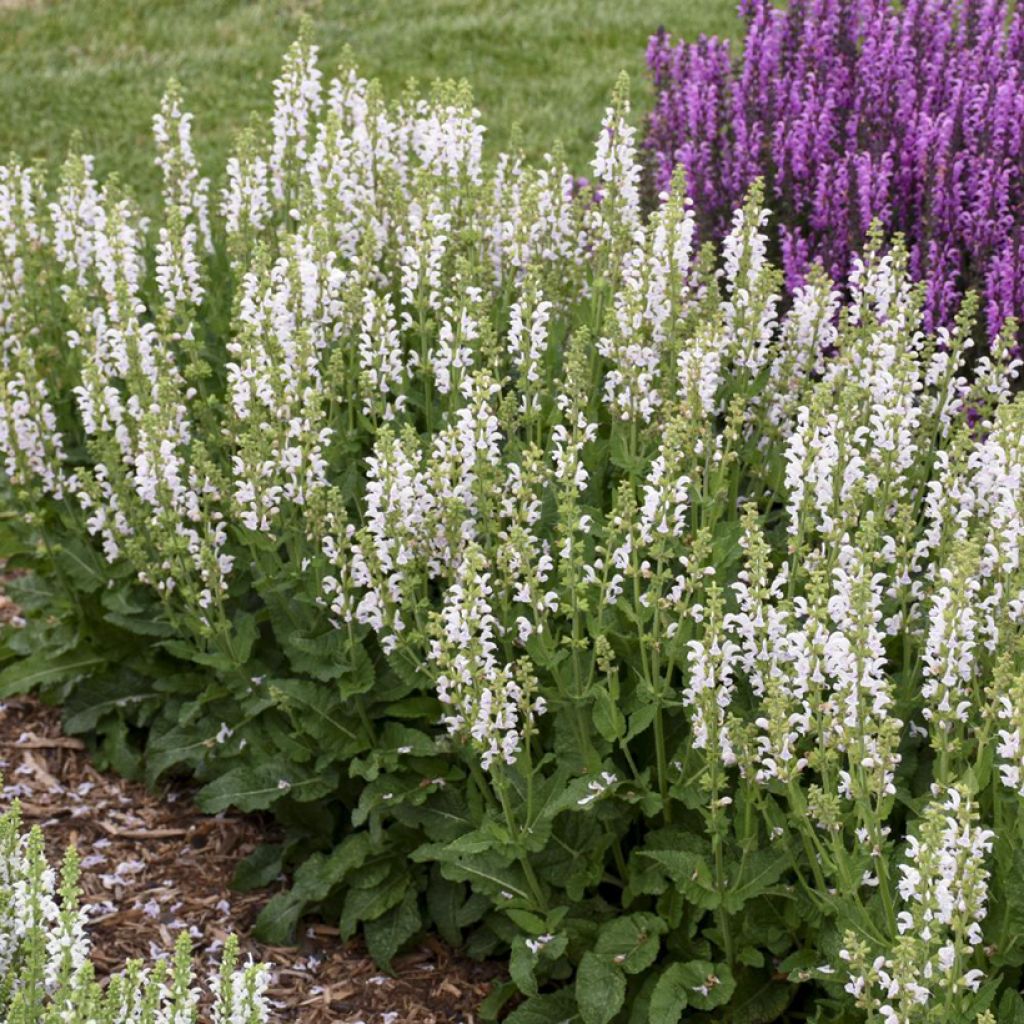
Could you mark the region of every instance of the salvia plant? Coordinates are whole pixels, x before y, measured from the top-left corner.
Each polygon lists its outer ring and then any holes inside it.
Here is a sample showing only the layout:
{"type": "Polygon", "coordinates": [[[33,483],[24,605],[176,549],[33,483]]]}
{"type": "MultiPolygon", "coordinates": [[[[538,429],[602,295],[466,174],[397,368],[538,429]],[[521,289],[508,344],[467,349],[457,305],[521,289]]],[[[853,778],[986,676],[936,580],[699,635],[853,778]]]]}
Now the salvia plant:
{"type": "Polygon", "coordinates": [[[225,944],[218,969],[203,987],[194,980],[191,945],[187,931],[180,934],[172,957],[145,966],[142,961],[129,961],[123,972],[99,983],[90,955],[87,912],[80,904],[80,860],[74,848],[68,850],[59,874],[47,863],[41,829],[24,830],[19,802],[15,799],[0,818],[0,1021],[4,1024],[197,1024],[204,997],[209,1004],[211,1024],[265,1024],[271,1018],[265,993],[270,975],[266,965],[251,963],[239,965],[238,941],[233,935],[225,944]]]}
{"type": "Polygon", "coordinates": [[[149,224],[119,181],[97,182],[88,156],[71,155],[56,185],[16,161],[1,170],[3,375],[0,434],[12,504],[3,537],[13,564],[35,569],[11,582],[29,624],[11,635],[2,691],[37,687],[64,704],[68,729],[94,733],[99,754],[125,770],[192,773],[203,808],[271,809],[285,835],[244,862],[237,882],[254,887],[291,869],[293,887],[270,900],[258,923],[268,941],[287,941],[311,907],[364,941],[382,966],[427,926],[473,955],[508,955],[511,973],[482,1009],[518,1024],[703,1021],[1021,1022],[1024,913],[1024,568],[1024,399],[1014,394],[1013,322],[963,370],[979,302],[970,295],[950,326],[926,329],[927,286],[915,284],[907,245],[873,228],[843,290],[817,267],[785,302],[760,184],[734,213],[720,249],[695,245],[697,218],[681,179],[646,218],[636,135],[621,82],[599,132],[590,184],[581,188],[557,152],[536,164],[513,152],[484,157],[483,130],[465,85],[445,84],[389,102],[348,63],[326,84],[304,36],[287,54],[269,125],[247,128],[217,188],[198,171],[180,89],[169,91],[156,122],[164,208],[149,224]]]}
{"type": "Polygon", "coordinates": [[[978,290],[990,331],[1024,312],[1024,152],[1021,129],[1024,106],[1024,12],[1007,0],[796,0],[780,8],[768,0],[743,0],[746,31],[741,53],[734,58],[727,40],[673,41],[664,31],[651,38],[647,54],[658,96],[647,136],[659,189],[667,188],[675,165],[684,166],[703,231],[721,237],[751,182],[763,176],[777,224],[777,240],[788,285],[803,284],[810,266],[820,261],[837,281],[846,279],[874,221],[906,235],[912,277],[926,282],[925,325],[952,325],[966,288],[978,290]]]}

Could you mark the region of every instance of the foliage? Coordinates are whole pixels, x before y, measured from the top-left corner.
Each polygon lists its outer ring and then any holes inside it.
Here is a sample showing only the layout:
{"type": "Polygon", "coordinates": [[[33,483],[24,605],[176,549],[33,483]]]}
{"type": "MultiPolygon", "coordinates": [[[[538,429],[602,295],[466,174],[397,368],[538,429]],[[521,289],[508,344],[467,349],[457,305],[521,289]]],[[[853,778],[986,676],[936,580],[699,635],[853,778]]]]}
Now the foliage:
{"type": "Polygon", "coordinates": [[[731,60],[729,43],[714,37],[676,44],[663,32],[651,38],[647,58],[659,93],[646,144],[656,154],[658,188],[666,188],[676,163],[685,168],[704,229],[724,234],[734,208],[756,177],[764,177],[777,220],[783,267],[790,287],[805,281],[808,268],[817,260],[838,280],[845,279],[876,218],[887,231],[906,234],[913,279],[927,282],[926,325],[952,324],[966,288],[980,291],[990,332],[1024,311],[1024,153],[1020,128],[1024,94],[1024,11],[1007,0],[909,0],[796,0],[782,9],[768,0],[745,0],[746,38],[738,61],[731,60]]]}
{"type": "MultiPolygon", "coordinates": [[[[161,959],[148,968],[140,961],[129,961],[123,973],[111,977],[103,987],[96,981],[90,955],[87,914],[79,905],[80,861],[74,848],[68,849],[58,879],[46,860],[42,833],[37,827],[25,833],[17,800],[0,816],[0,1022],[12,1024],[195,1024],[204,991],[194,983],[190,941],[187,932],[180,933],[172,960],[161,959]]],[[[224,946],[219,969],[208,982],[214,1024],[266,1024],[269,1010],[264,994],[270,976],[267,966],[251,963],[238,968],[238,940],[232,935],[224,946]]]]}
{"type": "Polygon", "coordinates": [[[97,183],[88,158],[71,155],[54,190],[32,169],[10,164],[0,176],[4,361],[0,437],[17,514],[5,525],[7,552],[36,571],[19,585],[29,624],[12,637],[0,693],[43,688],[116,764],[195,774],[205,808],[271,809],[289,837],[246,863],[241,880],[255,886],[292,866],[293,888],[270,901],[259,922],[264,937],[280,943],[314,906],[386,964],[426,924],[475,955],[508,953],[512,980],[488,1002],[492,1015],[519,990],[511,1021],[666,1022],[682,1019],[956,1022],[1016,1014],[1024,861],[1021,856],[1023,398],[1011,396],[1010,328],[962,375],[976,303],[969,301],[951,330],[923,331],[925,289],[912,285],[905,248],[874,233],[851,274],[848,299],[818,270],[783,308],[759,186],[736,213],[720,254],[694,248],[695,220],[680,183],[646,222],[625,84],[620,83],[597,140],[592,186],[581,190],[558,154],[534,164],[515,152],[484,160],[480,122],[464,87],[448,84],[389,103],[347,63],[325,89],[313,47],[303,38],[286,55],[269,128],[241,136],[214,210],[191,150],[191,122],[172,86],[155,122],[164,211],[147,227],[119,182],[97,183]]]}

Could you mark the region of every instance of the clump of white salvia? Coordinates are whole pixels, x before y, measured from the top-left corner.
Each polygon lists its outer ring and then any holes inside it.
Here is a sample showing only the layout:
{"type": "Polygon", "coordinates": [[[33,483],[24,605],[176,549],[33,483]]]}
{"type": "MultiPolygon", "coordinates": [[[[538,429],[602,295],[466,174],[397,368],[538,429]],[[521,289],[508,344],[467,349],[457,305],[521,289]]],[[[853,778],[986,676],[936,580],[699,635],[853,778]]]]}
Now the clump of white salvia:
{"type": "Polygon", "coordinates": [[[735,691],[734,673],[737,666],[738,645],[730,638],[724,627],[722,590],[713,583],[707,587],[707,606],[693,609],[690,614],[704,624],[702,639],[689,641],[687,658],[688,666],[682,693],[683,704],[690,710],[693,748],[708,751],[708,756],[719,759],[727,767],[736,763],[736,756],[728,718],[735,691]]]}
{"type": "Polygon", "coordinates": [[[925,608],[928,630],[922,661],[924,677],[921,692],[924,703],[922,713],[932,732],[932,745],[941,753],[948,750],[953,733],[972,719],[972,684],[977,668],[977,609],[982,582],[977,576],[977,555],[971,547],[955,548],[952,565],[939,566],[930,599],[925,608]]]}
{"type": "Polygon", "coordinates": [[[249,248],[269,224],[273,213],[270,200],[270,170],[267,160],[258,150],[253,134],[250,129],[239,136],[237,152],[228,159],[226,167],[226,184],[222,190],[219,211],[223,219],[230,249],[244,259],[249,253],[249,248]]]}
{"type": "Polygon", "coordinates": [[[322,75],[317,64],[318,48],[306,39],[308,29],[304,26],[302,35],[289,49],[285,57],[281,73],[274,83],[274,107],[271,120],[272,144],[268,163],[271,193],[277,202],[293,202],[297,197],[301,169],[307,158],[315,119],[323,104],[321,81],[322,75]]]}
{"type": "Polygon", "coordinates": [[[786,784],[799,776],[808,762],[800,743],[812,730],[811,694],[819,693],[825,677],[820,664],[816,665],[806,626],[800,629],[795,613],[784,598],[788,575],[785,565],[779,573],[771,570],[770,551],[754,504],[744,514],[744,533],[740,542],[745,552],[745,565],[733,587],[738,603],[738,610],[726,616],[726,625],[736,640],[738,665],[757,700],[755,715],[756,780],[763,782],[774,779],[786,784]]]}
{"type": "Polygon", "coordinates": [[[861,1007],[876,1015],[887,1024],[915,1024],[936,1019],[935,1013],[945,1012],[947,1020],[962,1020],[968,993],[977,992],[984,979],[984,971],[972,965],[983,938],[980,924],[986,916],[989,872],[984,865],[996,835],[978,824],[978,807],[964,787],[955,785],[943,790],[936,785],[932,799],[922,814],[917,832],[909,837],[897,887],[903,908],[897,914],[897,934],[890,948],[875,950],[850,932],[840,953],[848,978],[845,988],[861,1007]]]}
{"type": "Polygon", "coordinates": [[[759,182],[754,187],[744,206],[734,214],[732,228],[723,242],[722,249],[725,291],[722,309],[724,317],[724,341],[731,363],[755,375],[766,366],[777,322],[777,309],[780,298],[780,276],[767,259],[767,235],[764,230],[769,214],[763,205],[763,188],[759,182]]]}
{"type": "MultiPolygon", "coordinates": [[[[116,186],[99,187],[87,157],[68,161],[45,223],[43,185],[25,169],[0,169],[0,441],[7,477],[47,515],[63,495],[107,556],[158,591],[181,634],[211,647],[230,637],[236,567],[255,562],[254,587],[289,587],[356,645],[371,631],[384,659],[432,679],[444,708],[443,727],[501,782],[502,764],[525,762],[553,673],[536,678],[529,658],[550,645],[582,683],[613,697],[598,732],[611,744],[621,725],[613,712],[657,692],[670,746],[683,736],[702,756],[718,813],[728,806],[734,774],[756,810],[761,785],[777,800],[806,791],[807,883],[839,888],[857,913],[858,878],[888,896],[888,821],[902,749],[930,734],[941,783],[959,779],[978,745],[991,745],[1004,787],[1024,792],[1024,700],[1008,652],[1024,621],[1020,542],[1024,534],[1024,402],[1012,397],[1011,335],[1001,336],[968,384],[961,363],[970,339],[970,306],[954,328],[926,337],[904,250],[873,241],[855,267],[849,310],[822,271],[813,271],[779,324],[779,276],[769,263],[761,192],[736,214],[718,275],[710,246],[693,255],[693,216],[680,183],[648,221],[641,218],[636,143],[621,85],[599,136],[593,189],[577,189],[560,153],[534,168],[518,153],[485,162],[479,120],[464,86],[391,105],[346,62],[323,99],[314,49],[301,40],[286,58],[268,143],[248,131],[229,165],[221,209],[236,287],[227,338],[198,322],[204,233],[192,198],[198,181],[187,115],[170,93],[156,124],[170,199],[150,276],[139,214],[116,186]],[[53,368],[37,355],[37,338],[51,336],[67,353],[53,368]],[[53,332],[31,310],[61,309],[53,332]],[[203,353],[226,373],[203,373],[203,353]]],[[[847,944],[854,995],[878,1016],[918,1012],[909,954],[847,944]]],[[[110,985],[125,1008],[166,985],[170,1019],[191,1014],[191,981],[156,981],[160,968],[110,985]]],[[[238,1002],[263,982],[244,972],[222,988],[220,1017],[235,1024],[238,1002]]],[[[579,743],[592,783],[578,804],[589,808],[618,781],[579,743]]],[[[949,956],[941,942],[921,954],[937,972],[949,956]]],[[[881,923],[897,944],[897,917],[890,904],[881,923]]],[[[73,992],[83,1007],[91,1000],[84,970],[73,992]]],[[[925,905],[907,890],[907,914],[925,905]]]]}
{"type": "Polygon", "coordinates": [[[515,764],[523,741],[523,733],[545,709],[544,699],[534,694],[534,680],[523,663],[503,663],[499,656],[500,625],[495,617],[490,601],[493,591],[490,574],[485,568],[482,553],[474,543],[466,548],[461,565],[446,592],[441,611],[434,616],[428,659],[436,681],[437,695],[445,709],[442,719],[449,733],[470,743],[479,752],[482,768],[489,770],[497,762],[515,764]]]}
{"type": "Polygon", "coordinates": [[[828,740],[846,755],[846,767],[839,772],[839,795],[856,803],[881,801],[895,794],[894,772],[900,761],[899,746],[902,724],[894,712],[894,694],[880,625],[884,575],[875,571],[877,531],[867,524],[852,542],[847,536],[840,543],[828,607],[831,629],[825,646],[825,669],[831,692],[825,727],[828,740]]]}
{"type": "Polygon", "coordinates": [[[202,177],[192,146],[191,136],[192,114],[182,109],[182,93],[178,83],[172,79],[161,101],[160,110],[153,118],[153,128],[157,149],[156,163],[163,175],[163,198],[166,210],[178,209],[184,221],[194,221],[204,247],[209,253],[213,248],[209,219],[209,178],[202,177]]]}
{"type": "Polygon", "coordinates": [[[587,229],[593,240],[611,248],[610,252],[619,257],[630,244],[641,219],[640,185],[642,172],[635,142],[636,130],[630,122],[629,78],[623,73],[616,83],[611,106],[605,112],[592,163],[593,175],[593,203],[587,211],[587,229]]]}
{"type": "Polygon", "coordinates": [[[168,313],[173,316],[183,307],[194,309],[200,305],[205,294],[199,250],[200,244],[207,253],[212,253],[213,249],[209,217],[209,179],[201,176],[191,143],[192,114],[182,110],[182,95],[178,83],[172,80],[162,99],[160,109],[153,119],[153,128],[157,151],[156,163],[162,172],[165,222],[160,228],[155,255],[155,278],[168,313]]]}

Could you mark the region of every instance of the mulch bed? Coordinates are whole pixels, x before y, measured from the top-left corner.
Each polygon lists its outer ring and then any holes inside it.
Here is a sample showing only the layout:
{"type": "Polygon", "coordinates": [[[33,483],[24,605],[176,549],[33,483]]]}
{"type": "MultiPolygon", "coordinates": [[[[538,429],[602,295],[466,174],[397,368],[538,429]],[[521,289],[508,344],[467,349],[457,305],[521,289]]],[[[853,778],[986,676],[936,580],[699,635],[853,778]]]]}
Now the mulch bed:
{"type": "MultiPolygon", "coordinates": [[[[115,775],[95,770],[80,739],[62,735],[59,712],[27,697],[0,703],[0,769],[5,777],[2,805],[19,796],[27,824],[41,825],[54,866],[70,843],[75,845],[83,858],[83,902],[90,905],[94,958],[100,975],[119,970],[128,957],[149,959],[170,948],[182,927],[192,932],[197,957],[211,959],[231,931],[240,936],[243,952],[274,966],[270,995],[276,1004],[275,1020],[315,1024],[435,1024],[447,1022],[477,1023],[476,1008],[500,973],[500,967],[463,960],[430,935],[413,951],[394,960],[394,977],[382,974],[357,942],[340,943],[337,929],[322,923],[307,924],[299,948],[267,947],[248,935],[253,922],[274,889],[251,893],[232,892],[230,883],[236,864],[267,837],[267,824],[256,817],[236,814],[204,815],[193,806],[186,789],[172,789],[156,794],[115,775]]],[[[10,609],[0,607],[0,621],[10,616],[10,609]]]]}

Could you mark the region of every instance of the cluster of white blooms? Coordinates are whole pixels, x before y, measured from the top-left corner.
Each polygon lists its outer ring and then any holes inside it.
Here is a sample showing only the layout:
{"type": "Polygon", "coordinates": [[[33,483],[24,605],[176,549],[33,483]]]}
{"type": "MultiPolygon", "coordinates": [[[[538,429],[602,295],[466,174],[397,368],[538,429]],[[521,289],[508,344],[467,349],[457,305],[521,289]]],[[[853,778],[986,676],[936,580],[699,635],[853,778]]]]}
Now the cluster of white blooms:
{"type": "Polygon", "coordinates": [[[930,1007],[961,1008],[964,994],[977,991],[985,978],[981,969],[966,967],[982,938],[981,924],[986,915],[988,871],[984,859],[991,852],[995,833],[978,825],[978,807],[964,789],[954,787],[938,791],[921,816],[919,832],[907,838],[906,860],[900,866],[898,889],[904,907],[897,916],[897,936],[891,949],[873,953],[865,942],[848,933],[840,958],[846,962],[849,978],[844,986],[860,1006],[876,1013],[885,1024],[914,1024],[932,1019],[930,1007]]]}
{"type": "Polygon", "coordinates": [[[604,116],[592,164],[593,174],[594,203],[589,211],[589,227],[594,239],[607,244],[614,240],[617,248],[621,246],[623,240],[631,240],[641,221],[641,203],[640,188],[642,172],[636,144],[636,130],[629,120],[630,107],[628,78],[623,74],[617,83],[612,105],[604,116]]]}
{"type": "Polygon", "coordinates": [[[480,750],[481,766],[487,771],[497,759],[511,765],[516,762],[523,740],[524,732],[545,709],[544,699],[533,694],[533,681],[521,664],[502,664],[498,657],[500,627],[489,604],[493,591],[489,573],[484,570],[480,549],[471,545],[467,550],[455,581],[448,588],[443,606],[434,623],[433,636],[428,656],[436,673],[438,698],[446,709],[442,720],[451,734],[465,738],[480,750]]]}
{"type": "Polygon", "coordinates": [[[874,572],[869,560],[873,545],[871,537],[860,537],[857,544],[844,543],[840,548],[828,610],[833,626],[825,646],[825,670],[832,693],[825,730],[827,738],[848,756],[848,767],[840,771],[840,794],[851,799],[860,800],[895,794],[894,772],[900,760],[898,749],[902,722],[892,714],[894,701],[893,684],[888,675],[883,635],[880,627],[883,574],[874,572]]]}
{"type": "Polygon", "coordinates": [[[167,223],[160,227],[155,256],[155,278],[168,313],[174,315],[182,306],[197,307],[203,301],[204,291],[199,250],[200,243],[207,253],[213,251],[209,214],[209,179],[201,176],[191,143],[192,114],[182,110],[180,89],[173,81],[161,102],[160,110],[153,118],[153,128],[157,151],[156,162],[163,175],[163,195],[167,223]]]}
{"type": "Polygon", "coordinates": [[[712,588],[709,592],[709,608],[700,612],[706,626],[704,639],[688,641],[689,678],[682,692],[683,702],[692,712],[693,746],[699,750],[709,750],[727,766],[735,764],[736,758],[728,717],[736,687],[734,676],[738,647],[725,631],[721,611],[722,597],[720,592],[712,588]]]}
{"type": "Polygon", "coordinates": [[[807,380],[820,377],[825,373],[826,353],[834,352],[839,336],[836,320],[841,304],[841,294],[819,268],[815,268],[806,283],[795,290],[792,296],[790,309],[783,319],[778,334],[777,350],[769,367],[771,401],[765,412],[766,425],[780,433],[783,439],[792,431],[796,416],[796,402],[802,393],[807,380]]]}
{"type": "Polygon", "coordinates": [[[777,308],[780,300],[778,271],[773,270],[767,259],[767,233],[763,230],[768,220],[767,211],[757,202],[750,202],[734,214],[732,229],[727,235],[722,245],[723,275],[726,287],[723,304],[725,345],[734,363],[756,374],[767,365],[777,324],[777,308]]]}
{"type": "Polygon", "coordinates": [[[269,169],[266,159],[258,151],[252,152],[253,147],[251,136],[243,136],[240,142],[239,151],[228,159],[226,167],[226,184],[222,190],[219,211],[224,221],[225,230],[230,241],[240,245],[244,253],[250,239],[258,237],[269,222],[272,212],[270,198],[269,169]]]}
{"type": "Polygon", "coordinates": [[[524,289],[523,294],[512,303],[509,314],[508,349],[511,362],[517,372],[523,411],[533,413],[540,412],[544,380],[543,375],[543,360],[549,346],[549,324],[553,303],[544,299],[540,289],[536,286],[524,289]]]}
{"type": "Polygon", "coordinates": [[[621,283],[615,297],[611,334],[599,340],[598,351],[610,363],[604,378],[604,398],[616,417],[623,420],[649,423],[662,402],[663,378],[672,379],[672,349],[668,341],[678,323],[693,303],[691,273],[693,261],[694,219],[692,212],[681,191],[667,197],[648,223],[634,228],[634,247],[623,256],[620,271],[621,283]]]}
{"type": "Polygon", "coordinates": [[[798,611],[785,601],[786,568],[774,573],[769,561],[770,551],[756,517],[756,510],[750,506],[741,543],[746,553],[746,565],[733,585],[739,608],[726,617],[726,626],[735,638],[738,665],[758,701],[759,716],[755,720],[755,778],[760,782],[777,779],[785,784],[796,778],[807,765],[807,756],[800,742],[812,732],[811,693],[820,700],[825,685],[823,637],[814,645],[809,624],[798,627],[798,611]]]}
{"type": "Polygon", "coordinates": [[[287,52],[281,74],[274,84],[275,103],[272,118],[273,139],[268,164],[271,192],[277,201],[293,201],[297,190],[301,165],[305,162],[313,130],[313,121],[323,105],[321,80],[322,75],[317,65],[317,48],[300,37],[287,52]]]}
{"type": "Polygon", "coordinates": [[[968,695],[976,668],[975,655],[977,622],[975,612],[981,587],[980,581],[969,572],[955,573],[945,566],[938,573],[941,584],[933,596],[927,613],[930,620],[925,650],[923,655],[924,679],[921,694],[926,703],[922,711],[924,717],[934,728],[947,733],[966,718],[971,705],[968,695]]]}

